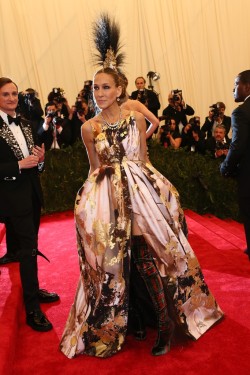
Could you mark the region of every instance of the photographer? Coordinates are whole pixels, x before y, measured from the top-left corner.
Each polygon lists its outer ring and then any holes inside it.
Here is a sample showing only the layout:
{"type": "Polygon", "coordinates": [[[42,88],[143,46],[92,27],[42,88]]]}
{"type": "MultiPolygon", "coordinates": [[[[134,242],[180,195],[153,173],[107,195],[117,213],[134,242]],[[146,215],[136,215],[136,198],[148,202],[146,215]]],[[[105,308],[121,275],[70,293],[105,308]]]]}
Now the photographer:
{"type": "Polygon", "coordinates": [[[71,140],[71,144],[73,144],[77,139],[81,139],[81,127],[85,122],[91,118],[92,118],[92,115],[90,111],[89,113],[89,108],[86,100],[82,98],[82,100],[79,96],[76,101],[74,106],[72,106],[71,113],[69,117],[71,121],[71,131],[72,135],[71,140]]]}
{"type": "Polygon", "coordinates": [[[45,111],[46,115],[45,120],[41,127],[40,127],[38,131],[38,135],[41,141],[41,142],[45,144],[45,151],[52,149],[65,147],[69,145],[71,140],[71,134],[70,121],[64,118],[57,106],[54,102],[50,102],[46,104],[45,111]]]}
{"type": "Polygon", "coordinates": [[[51,92],[48,95],[48,102],[52,102],[56,104],[57,107],[61,114],[64,118],[68,118],[70,114],[70,107],[67,100],[64,96],[64,90],[61,88],[53,88],[51,92]]]}
{"type": "Polygon", "coordinates": [[[206,148],[211,154],[214,158],[221,158],[221,157],[225,158],[228,152],[230,144],[230,140],[226,140],[226,131],[225,126],[217,124],[215,128],[213,136],[207,139],[206,144],[206,148]]]}
{"type": "Polygon", "coordinates": [[[76,100],[78,101],[82,100],[82,99],[86,101],[88,108],[88,119],[94,117],[95,115],[95,106],[93,98],[92,84],[92,80],[85,80],[84,83],[83,89],[79,92],[76,100]]]}
{"type": "Polygon", "coordinates": [[[145,88],[146,81],[144,77],[137,77],[135,81],[135,84],[137,88],[137,90],[132,92],[131,95],[131,99],[140,101],[143,104],[158,118],[158,111],[160,108],[160,103],[158,97],[158,96],[153,90],[149,90],[145,88]]]}
{"type": "Polygon", "coordinates": [[[200,118],[198,117],[194,117],[189,120],[189,122],[183,127],[182,131],[182,135],[181,133],[182,138],[181,147],[185,147],[188,151],[197,152],[203,154],[205,153],[206,148],[206,144],[205,137],[200,128],[200,118]]]}
{"type": "Polygon", "coordinates": [[[209,111],[209,115],[205,118],[205,122],[202,127],[201,129],[204,134],[205,134],[207,139],[213,136],[213,134],[214,130],[217,125],[223,125],[225,129],[226,133],[226,137],[227,141],[229,140],[229,136],[228,136],[231,126],[231,117],[225,115],[225,111],[226,107],[224,103],[222,102],[218,102],[215,104],[211,105],[209,111]]]}
{"type": "Polygon", "coordinates": [[[168,98],[169,105],[164,109],[162,114],[163,116],[167,116],[175,119],[176,123],[179,128],[180,133],[182,129],[188,122],[187,118],[187,115],[190,116],[194,115],[194,109],[190,106],[185,103],[182,95],[182,91],[177,89],[178,90],[172,90],[169,95],[168,98]]]}
{"type": "Polygon", "coordinates": [[[181,144],[182,140],[182,139],[177,126],[174,118],[170,118],[167,122],[167,124],[160,127],[159,131],[160,143],[165,147],[163,148],[171,147],[175,149],[179,148],[181,144]]]}
{"type": "Polygon", "coordinates": [[[39,99],[38,98],[38,94],[34,89],[30,88],[29,88],[24,91],[20,92],[18,95],[18,106],[17,110],[21,116],[23,118],[30,121],[34,124],[34,129],[37,130],[39,126],[39,125],[43,119],[42,117],[44,113],[39,99]]]}

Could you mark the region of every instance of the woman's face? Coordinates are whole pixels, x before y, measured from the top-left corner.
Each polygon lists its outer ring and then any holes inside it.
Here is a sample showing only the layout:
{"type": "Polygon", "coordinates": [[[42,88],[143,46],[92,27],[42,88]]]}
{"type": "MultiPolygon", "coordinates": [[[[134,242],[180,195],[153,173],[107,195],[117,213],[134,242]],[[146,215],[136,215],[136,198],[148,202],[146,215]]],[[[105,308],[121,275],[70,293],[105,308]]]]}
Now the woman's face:
{"type": "Polygon", "coordinates": [[[99,108],[103,110],[109,108],[115,103],[117,103],[117,97],[121,96],[122,91],[122,87],[120,86],[117,87],[113,78],[112,75],[105,73],[99,73],[95,76],[94,81],[94,83],[93,87],[94,95],[96,102],[99,108]]]}
{"type": "Polygon", "coordinates": [[[174,131],[176,127],[176,123],[174,119],[171,119],[170,122],[170,130],[173,131],[174,131]]]}

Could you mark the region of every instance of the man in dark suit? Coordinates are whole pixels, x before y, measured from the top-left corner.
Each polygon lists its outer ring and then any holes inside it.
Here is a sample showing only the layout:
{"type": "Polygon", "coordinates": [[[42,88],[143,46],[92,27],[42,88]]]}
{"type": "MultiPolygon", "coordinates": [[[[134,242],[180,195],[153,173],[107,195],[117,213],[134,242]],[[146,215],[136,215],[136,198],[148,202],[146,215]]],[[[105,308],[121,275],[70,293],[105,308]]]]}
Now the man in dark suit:
{"type": "Polygon", "coordinates": [[[154,91],[146,89],[145,87],[146,81],[143,77],[137,77],[135,81],[135,84],[137,88],[137,90],[132,92],[131,95],[131,99],[135,100],[139,100],[142,103],[158,118],[158,111],[160,108],[160,103],[157,95],[154,91]]]}
{"type": "Polygon", "coordinates": [[[50,102],[46,104],[45,111],[46,116],[44,121],[39,128],[37,132],[40,140],[44,143],[46,151],[57,148],[57,149],[68,146],[71,141],[71,128],[70,119],[64,118],[60,111],[55,103],[50,102]]]}
{"type": "Polygon", "coordinates": [[[247,246],[247,250],[245,251],[248,255],[250,260],[250,70],[246,70],[238,74],[235,80],[234,89],[234,96],[235,102],[245,102],[232,112],[232,130],[233,134],[231,144],[226,158],[220,167],[222,175],[226,177],[236,177],[238,182],[239,207],[241,212],[244,224],[247,246]]]}
{"type": "Polygon", "coordinates": [[[180,133],[182,133],[183,128],[188,124],[188,120],[187,116],[192,116],[195,112],[193,108],[189,105],[185,103],[182,95],[182,91],[180,90],[173,90],[169,93],[168,98],[169,105],[163,110],[162,116],[166,118],[165,124],[166,124],[168,120],[166,119],[170,118],[174,118],[179,129],[180,133]]]}
{"type": "Polygon", "coordinates": [[[226,135],[226,128],[221,124],[217,124],[214,130],[214,134],[206,140],[206,150],[208,150],[213,158],[220,158],[225,159],[226,156],[228,152],[231,140],[227,140],[226,135]]]}
{"type": "Polygon", "coordinates": [[[39,177],[39,171],[42,171],[44,162],[44,146],[39,147],[36,143],[36,136],[28,122],[17,117],[15,112],[18,102],[18,89],[15,83],[8,78],[2,77],[0,80],[0,198],[0,216],[5,222],[17,241],[18,247],[18,258],[20,262],[20,274],[23,291],[23,295],[26,312],[26,318],[27,324],[37,331],[47,331],[52,329],[52,325],[40,308],[40,302],[54,302],[60,298],[56,293],[50,293],[44,290],[39,289],[37,262],[37,255],[44,255],[38,251],[38,232],[40,221],[40,216],[42,201],[42,192],[39,177]]]}
{"type": "Polygon", "coordinates": [[[231,117],[225,115],[225,111],[226,107],[224,103],[222,102],[217,102],[217,103],[210,106],[209,113],[207,117],[206,116],[205,121],[201,129],[205,134],[207,139],[211,138],[214,134],[215,127],[218,125],[222,125],[224,126],[226,135],[225,134],[226,141],[229,141],[229,134],[231,127],[231,117]]]}

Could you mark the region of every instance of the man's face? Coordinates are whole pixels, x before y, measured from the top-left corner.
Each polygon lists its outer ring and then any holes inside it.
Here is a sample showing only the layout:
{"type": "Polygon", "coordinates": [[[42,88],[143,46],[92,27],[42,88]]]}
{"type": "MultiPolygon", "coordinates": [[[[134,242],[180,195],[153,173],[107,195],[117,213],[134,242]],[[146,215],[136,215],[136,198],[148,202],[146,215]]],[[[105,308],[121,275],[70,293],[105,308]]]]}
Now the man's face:
{"type": "Polygon", "coordinates": [[[145,83],[143,79],[142,78],[138,78],[135,83],[138,90],[144,89],[145,87],[145,83]]]}
{"type": "Polygon", "coordinates": [[[250,84],[248,83],[244,83],[241,81],[239,76],[237,76],[235,80],[233,92],[235,102],[243,102],[248,95],[250,95],[250,84]]]}
{"type": "Polygon", "coordinates": [[[51,105],[47,107],[46,112],[48,114],[53,113],[57,111],[57,107],[55,105],[51,105]]]}
{"type": "Polygon", "coordinates": [[[223,141],[225,137],[225,133],[224,129],[219,128],[215,128],[214,135],[215,140],[219,142],[222,142],[223,141]]]}
{"type": "Polygon", "coordinates": [[[13,83],[7,83],[7,84],[0,88],[0,110],[12,116],[14,115],[16,107],[17,107],[18,103],[18,91],[16,85],[13,83]]]}
{"type": "Polygon", "coordinates": [[[174,96],[176,96],[176,97],[174,101],[174,105],[177,106],[179,106],[181,103],[181,96],[178,94],[174,96]]]}

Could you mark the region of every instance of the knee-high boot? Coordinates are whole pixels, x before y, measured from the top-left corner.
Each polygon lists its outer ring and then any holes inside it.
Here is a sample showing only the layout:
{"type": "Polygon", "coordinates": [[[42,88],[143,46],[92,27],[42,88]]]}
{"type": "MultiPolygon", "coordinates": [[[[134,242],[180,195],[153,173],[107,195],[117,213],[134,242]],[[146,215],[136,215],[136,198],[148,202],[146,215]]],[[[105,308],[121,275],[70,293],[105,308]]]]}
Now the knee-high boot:
{"type": "Polygon", "coordinates": [[[157,339],[153,348],[152,349],[152,355],[161,355],[167,353],[170,349],[170,342],[174,329],[174,323],[169,317],[168,313],[166,300],[165,296],[161,277],[145,240],[143,236],[133,236],[132,241],[132,255],[139,272],[145,283],[153,303],[155,311],[157,316],[158,322],[158,334],[157,339]]]}

